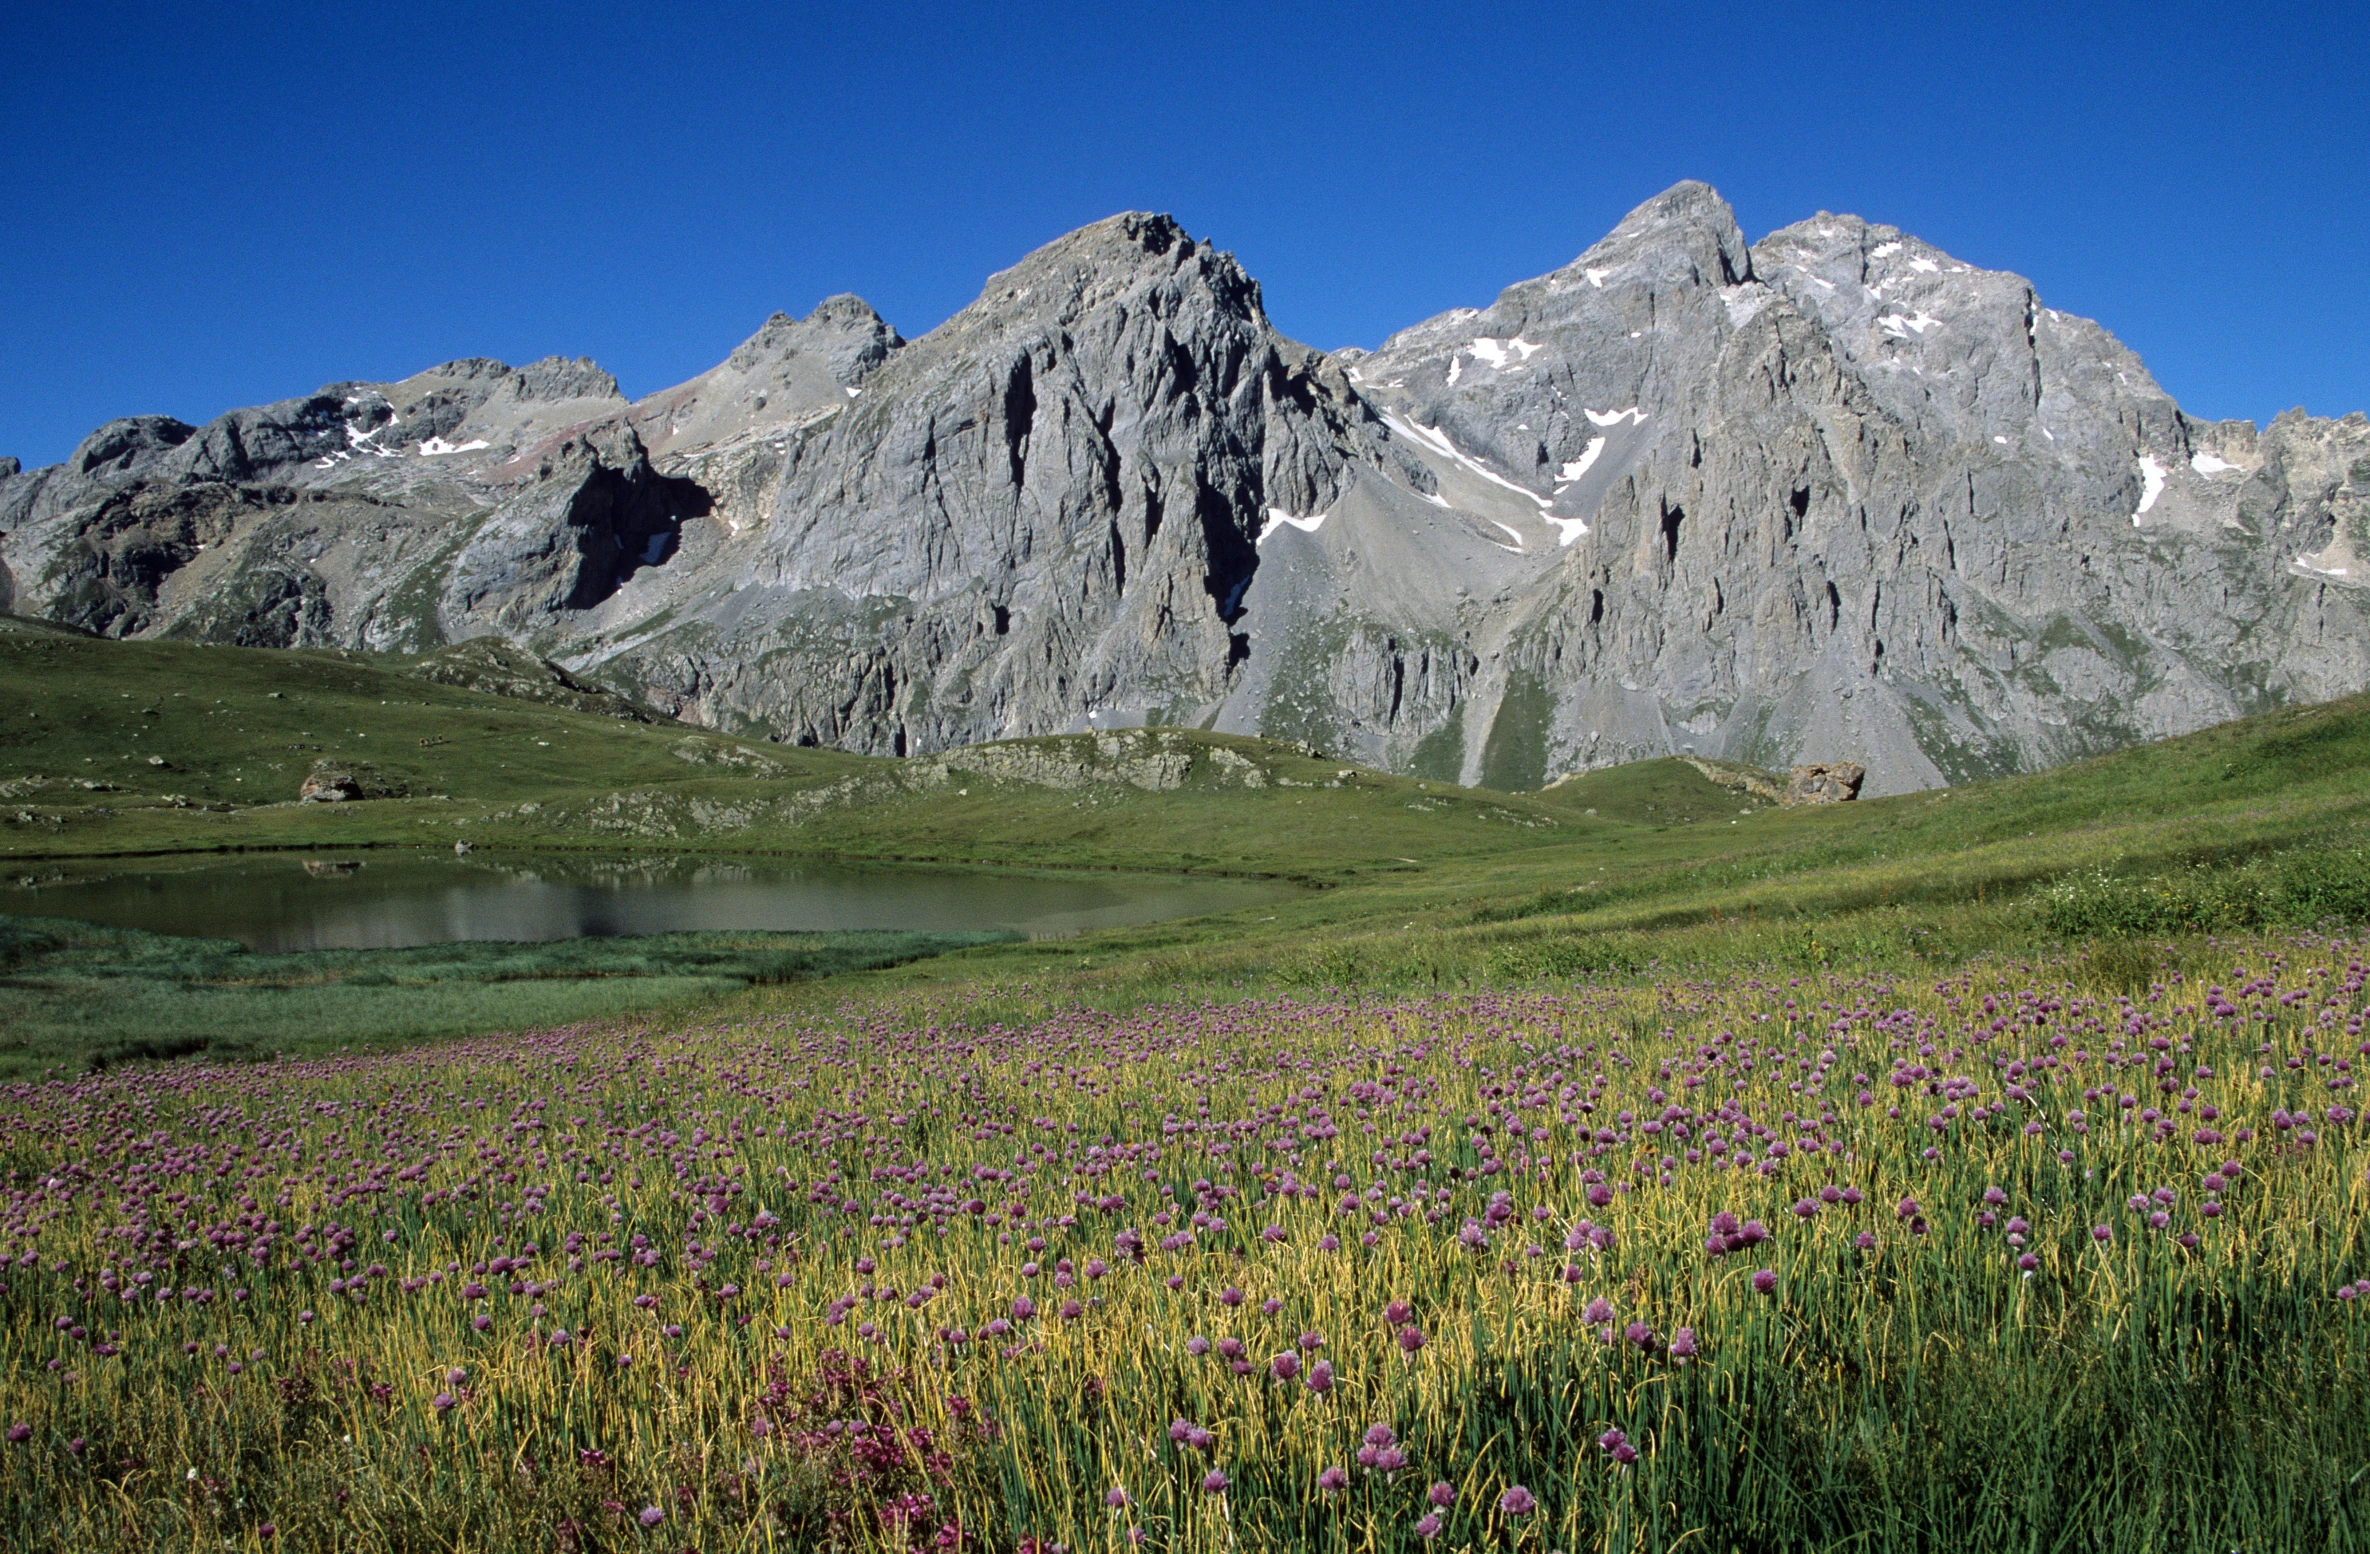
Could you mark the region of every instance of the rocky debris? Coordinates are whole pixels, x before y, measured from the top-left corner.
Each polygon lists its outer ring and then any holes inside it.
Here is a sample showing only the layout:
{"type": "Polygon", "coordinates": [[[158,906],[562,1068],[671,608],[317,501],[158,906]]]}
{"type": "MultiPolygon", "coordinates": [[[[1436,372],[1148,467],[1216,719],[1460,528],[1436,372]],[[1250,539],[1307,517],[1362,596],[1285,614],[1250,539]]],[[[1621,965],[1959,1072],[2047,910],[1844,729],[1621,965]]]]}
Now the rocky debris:
{"type": "Polygon", "coordinates": [[[2021,277],[1973,267],[1899,230],[1825,212],[1750,244],[1714,190],[1684,183],[1645,203],[1571,265],[1399,332],[1374,351],[1313,352],[1277,334],[1241,266],[1165,217],[1129,213],[1083,228],[1023,258],[945,325],[910,343],[854,297],[771,319],[710,373],[631,405],[591,362],[450,362],[395,384],[350,383],[195,426],[155,415],[108,422],[59,466],[0,474],[0,605],[111,635],[418,651],[495,637],[690,723],[792,742],[907,756],[1123,724],[1169,724],[1304,743],[1370,766],[1505,789],[1653,755],[1782,770],[1813,751],[1864,768],[1871,795],[2032,768],[2370,684],[2370,417],[2211,423],[2187,417],[2104,328],[2046,307],[2021,277]]]}
{"type": "Polygon", "coordinates": [[[657,722],[657,714],[606,687],[571,674],[568,670],[496,637],[479,637],[425,654],[401,670],[407,676],[427,682],[458,687],[472,692],[557,706],[576,711],[644,723],[657,722]]]}
{"type": "Polygon", "coordinates": [[[1774,773],[1727,763],[1716,762],[1693,756],[1682,756],[1682,760],[1706,779],[1741,795],[1767,803],[1785,803],[1788,780],[1774,773]]]}
{"type": "Polygon", "coordinates": [[[346,763],[323,759],[315,763],[300,785],[299,802],[330,804],[405,796],[409,788],[401,781],[388,778],[373,766],[361,763],[346,763]]]}
{"type": "Polygon", "coordinates": [[[950,753],[945,763],[952,769],[994,779],[1059,790],[1074,790],[1098,784],[1121,783],[1147,791],[1172,791],[1182,787],[1193,767],[1192,754],[1157,735],[1105,735],[1014,744],[990,744],[950,753]]]}
{"type": "Polygon", "coordinates": [[[1840,803],[1856,799],[1866,776],[1864,767],[1850,762],[1800,764],[1791,769],[1782,802],[1791,805],[1840,803]]]}
{"type": "Polygon", "coordinates": [[[350,773],[316,771],[305,777],[300,785],[299,798],[302,803],[337,803],[361,799],[362,794],[360,785],[350,773]]]}
{"type": "Polygon", "coordinates": [[[692,765],[713,765],[761,776],[779,775],[784,769],[781,764],[744,747],[695,736],[676,741],[670,747],[670,754],[692,765]]]}

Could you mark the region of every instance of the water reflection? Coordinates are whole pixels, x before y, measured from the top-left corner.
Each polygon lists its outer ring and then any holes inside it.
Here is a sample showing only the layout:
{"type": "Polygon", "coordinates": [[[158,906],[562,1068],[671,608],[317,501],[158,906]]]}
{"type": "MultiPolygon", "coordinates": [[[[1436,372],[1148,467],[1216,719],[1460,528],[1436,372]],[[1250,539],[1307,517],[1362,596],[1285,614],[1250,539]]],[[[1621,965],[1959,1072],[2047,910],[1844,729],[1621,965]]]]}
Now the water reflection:
{"type": "Polygon", "coordinates": [[[230,862],[60,877],[0,889],[0,912],[75,918],[169,934],[235,938],[256,951],[387,948],[462,940],[529,941],[697,930],[1012,929],[1043,937],[1215,912],[1273,901],[1292,892],[1272,883],[1157,876],[1054,875],[716,858],[541,858],[508,862],[476,854],[251,858],[230,862]]]}

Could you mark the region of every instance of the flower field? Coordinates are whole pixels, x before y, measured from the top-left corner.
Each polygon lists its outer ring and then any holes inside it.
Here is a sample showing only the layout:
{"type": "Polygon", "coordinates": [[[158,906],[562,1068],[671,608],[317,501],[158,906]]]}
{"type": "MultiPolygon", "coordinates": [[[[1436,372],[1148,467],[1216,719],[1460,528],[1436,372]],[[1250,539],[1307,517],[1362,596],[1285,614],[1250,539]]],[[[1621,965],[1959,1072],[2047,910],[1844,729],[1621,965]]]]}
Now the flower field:
{"type": "Polygon", "coordinates": [[[2222,944],[2213,966],[2112,993],[2069,960],[1991,961],[1927,977],[1768,975],[1403,1000],[1273,999],[974,1027],[947,1001],[850,1003],[826,1016],[672,1030],[589,1028],[343,1061],[121,1071],[11,1089],[1,1133],[0,1540],[24,1549],[1099,1550],[2361,1548],[2370,1540],[2370,1158],[2357,1114],[2370,944],[2310,937],[2222,944]]]}

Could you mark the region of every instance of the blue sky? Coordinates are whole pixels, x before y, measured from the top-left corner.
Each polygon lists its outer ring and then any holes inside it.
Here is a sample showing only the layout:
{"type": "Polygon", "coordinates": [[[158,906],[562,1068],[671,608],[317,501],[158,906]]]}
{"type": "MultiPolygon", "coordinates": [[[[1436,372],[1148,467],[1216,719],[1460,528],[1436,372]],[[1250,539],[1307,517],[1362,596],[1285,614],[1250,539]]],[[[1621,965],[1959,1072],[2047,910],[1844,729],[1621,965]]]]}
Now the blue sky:
{"type": "Polygon", "coordinates": [[[2294,404],[2324,415],[2370,408],[2370,7],[2041,5],[1211,5],[453,5],[28,6],[12,14],[0,134],[0,453],[47,463],[112,415],[164,411],[193,421],[344,378],[394,378],[454,356],[593,355],[638,396],[711,366],[775,308],[802,313],[831,292],[857,291],[911,336],[965,304],[990,272],[1071,227],[1128,207],[1166,210],[1243,258],[1284,331],[1318,346],[1357,344],[1570,260],[1636,204],[1683,177],[1714,182],[1753,238],[1826,207],[1900,225],[1970,262],[2030,275],[2049,304],[2106,322],[2193,414],[2264,419],[2294,404]]]}

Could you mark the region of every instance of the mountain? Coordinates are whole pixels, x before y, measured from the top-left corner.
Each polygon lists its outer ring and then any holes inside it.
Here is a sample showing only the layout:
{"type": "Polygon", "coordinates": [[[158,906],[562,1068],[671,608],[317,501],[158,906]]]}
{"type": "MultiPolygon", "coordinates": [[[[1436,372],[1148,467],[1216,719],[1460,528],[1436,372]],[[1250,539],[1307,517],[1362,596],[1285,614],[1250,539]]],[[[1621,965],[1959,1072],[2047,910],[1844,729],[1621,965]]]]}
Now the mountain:
{"type": "Polygon", "coordinates": [[[0,477],[0,605],[118,636],[409,649],[499,635],[690,722],[872,753],[916,754],[1004,737],[1163,722],[1291,739],[1401,772],[1520,789],[1565,772],[1677,751],[1753,764],[1857,760],[1874,795],[2024,769],[2369,686],[2370,420],[2285,414],[2268,426],[2189,419],[2105,329],[2044,307],[2020,277],[1971,267],[1895,229],[1823,213],[1750,245],[1711,188],[1685,183],[1642,206],[1571,265],[1358,350],[1320,353],[1282,337],[1240,265],[1162,216],[1123,214],[1067,235],[990,280],[976,303],[910,343],[852,296],[768,323],[714,370],[635,403],[590,361],[452,362],[396,384],[345,384],[194,427],[159,416],[109,422],[60,465],[0,477]]]}

